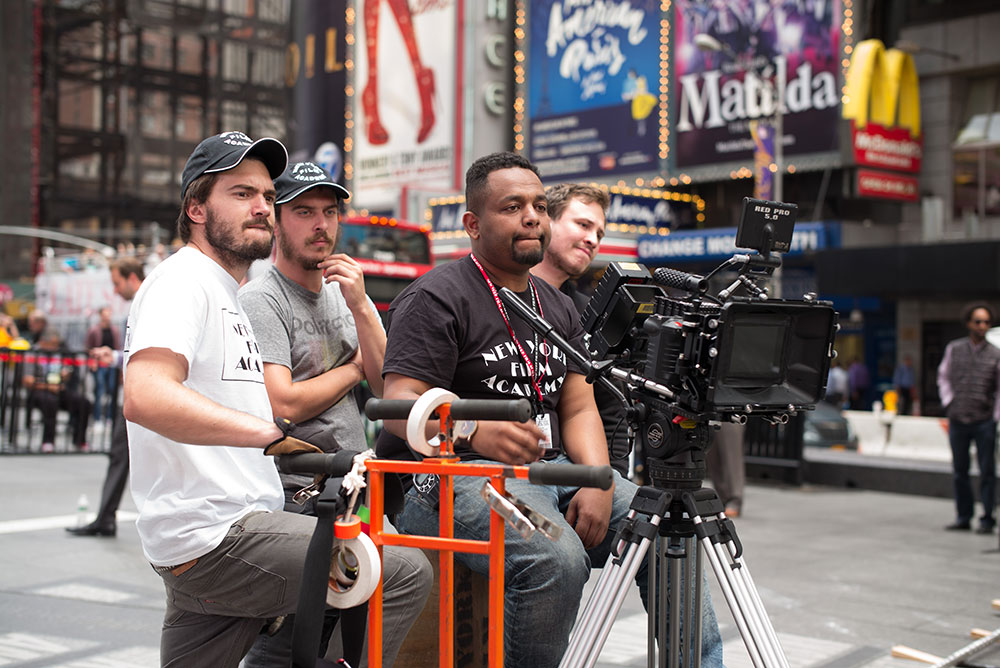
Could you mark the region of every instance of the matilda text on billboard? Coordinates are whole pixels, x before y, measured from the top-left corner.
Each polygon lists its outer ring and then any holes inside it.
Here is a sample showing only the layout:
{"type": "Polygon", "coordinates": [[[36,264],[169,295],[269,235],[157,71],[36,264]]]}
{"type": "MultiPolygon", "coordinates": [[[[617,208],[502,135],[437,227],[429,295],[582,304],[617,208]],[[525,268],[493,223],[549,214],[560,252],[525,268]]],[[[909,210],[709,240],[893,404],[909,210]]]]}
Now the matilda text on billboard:
{"type": "Polygon", "coordinates": [[[769,0],[735,0],[708,4],[695,0],[679,0],[674,3],[673,40],[675,83],[671,102],[673,157],[679,168],[739,161],[748,162],[753,158],[754,144],[750,131],[750,122],[775,116],[779,89],[784,88],[782,146],[786,155],[829,151],[837,149],[837,122],[840,106],[840,94],[837,82],[841,9],[839,0],[816,0],[810,3],[774,3],[769,0]],[[695,42],[700,34],[718,41],[720,51],[702,51],[695,42]]]}

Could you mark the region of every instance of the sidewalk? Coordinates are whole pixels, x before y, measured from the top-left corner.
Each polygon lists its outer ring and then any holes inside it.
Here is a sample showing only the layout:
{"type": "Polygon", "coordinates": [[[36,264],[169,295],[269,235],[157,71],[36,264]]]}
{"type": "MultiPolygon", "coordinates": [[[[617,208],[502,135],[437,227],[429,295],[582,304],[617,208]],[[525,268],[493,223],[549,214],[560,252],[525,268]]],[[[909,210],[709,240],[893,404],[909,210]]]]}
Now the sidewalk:
{"type": "MultiPolygon", "coordinates": [[[[888,656],[892,645],[901,644],[944,656],[968,644],[967,633],[972,628],[1000,628],[1000,614],[990,609],[990,600],[1000,598],[1000,556],[997,537],[942,531],[954,512],[949,499],[813,486],[797,488],[751,485],[747,490],[744,515],[736,524],[756,585],[793,668],[920,668],[920,664],[888,656]]],[[[62,457],[0,456],[0,665],[28,668],[55,667],[151,668],[157,664],[157,646],[163,607],[163,585],[144,560],[133,523],[122,518],[116,539],[69,538],[62,529],[73,522],[77,498],[83,491],[95,504],[107,462],[104,457],[67,455],[62,457]]],[[[601,668],[645,666],[645,614],[632,587],[598,663],[601,668]]],[[[725,642],[727,668],[745,668],[750,662],[723,598],[710,578],[725,642]]],[[[122,510],[135,511],[127,495],[122,510]]]]}

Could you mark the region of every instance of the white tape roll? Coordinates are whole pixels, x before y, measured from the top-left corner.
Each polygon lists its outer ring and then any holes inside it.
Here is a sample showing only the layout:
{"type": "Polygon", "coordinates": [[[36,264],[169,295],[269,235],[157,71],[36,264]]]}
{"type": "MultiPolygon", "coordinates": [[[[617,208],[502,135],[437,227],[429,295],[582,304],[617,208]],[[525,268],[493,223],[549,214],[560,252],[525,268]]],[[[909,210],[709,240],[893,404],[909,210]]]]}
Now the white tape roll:
{"type": "Polygon", "coordinates": [[[326,600],[328,606],[339,609],[352,608],[368,600],[374,592],[381,574],[381,564],[377,549],[368,535],[363,533],[354,538],[347,540],[335,539],[333,547],[326,600]]]}
{"type": "Polygon", "coordinates": [[[453,402],[459,398],[456,394],[441,388],[431,388],[418,398],[411,409],[407,420],[406,431],[407,442],[413,450],[426,456],[435,457],[439,454],[439,446],[428,444],[425,433],[425,426],[432,413],[443,404],[453,402]]]}

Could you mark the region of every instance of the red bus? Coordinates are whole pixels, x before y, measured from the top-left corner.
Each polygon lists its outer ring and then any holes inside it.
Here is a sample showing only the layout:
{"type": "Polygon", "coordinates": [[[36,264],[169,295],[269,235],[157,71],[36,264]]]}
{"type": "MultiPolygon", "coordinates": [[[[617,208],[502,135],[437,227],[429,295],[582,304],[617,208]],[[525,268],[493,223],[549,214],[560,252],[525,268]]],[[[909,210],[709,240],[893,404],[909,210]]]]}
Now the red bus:
{"type": "Polygon", "coordinates": [[[351,256],[362,266],[365,276],[366,292],[380,311],[384,313],[393,299],[411,282],[435,266],[431,248],[430,225],[421,226],[392,218],[373,216],[368,217],[352,216],[340,220],[341,238],[338,250],[351,256]]]}

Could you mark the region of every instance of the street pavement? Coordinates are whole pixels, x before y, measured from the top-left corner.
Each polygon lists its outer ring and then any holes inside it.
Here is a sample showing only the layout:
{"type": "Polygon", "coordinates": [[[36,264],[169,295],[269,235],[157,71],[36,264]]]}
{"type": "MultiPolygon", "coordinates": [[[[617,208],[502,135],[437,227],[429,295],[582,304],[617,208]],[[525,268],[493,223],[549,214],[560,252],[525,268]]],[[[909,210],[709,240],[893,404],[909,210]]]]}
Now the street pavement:
{"type": "MultiPolygon", "coordinates": [[[[919,668],[919,663],[890,657],[890,648],[902,644],[944,657],[968,644],[970,628],[1000,629],[1000,612],[991,609],[991,601],[1000,598],[1000,555],[997,535],[946,532],[941,529],[954,518],[951,500],[843,489],[749,485],[737,529],[758,590],[792,668],[919,668]]],[[[100,455],[20,456],[0,456],[0,667],[146,668],[158,665],[158,635],[164,607],[161,581],[144,561],[134,525],[134,505],[126,495],[116,538],[80,538],[67,535],[63,528],[75,523],[78,497],[83,493],[96,505],[107,461],[100,455]]],[[[598,662],[600,668],[645,666],[646,617],[632,586],[598,662]]],[[[730,668],[752,665],[716,582],[710,577],[725,644],[725,663],[730,668]]]]}

